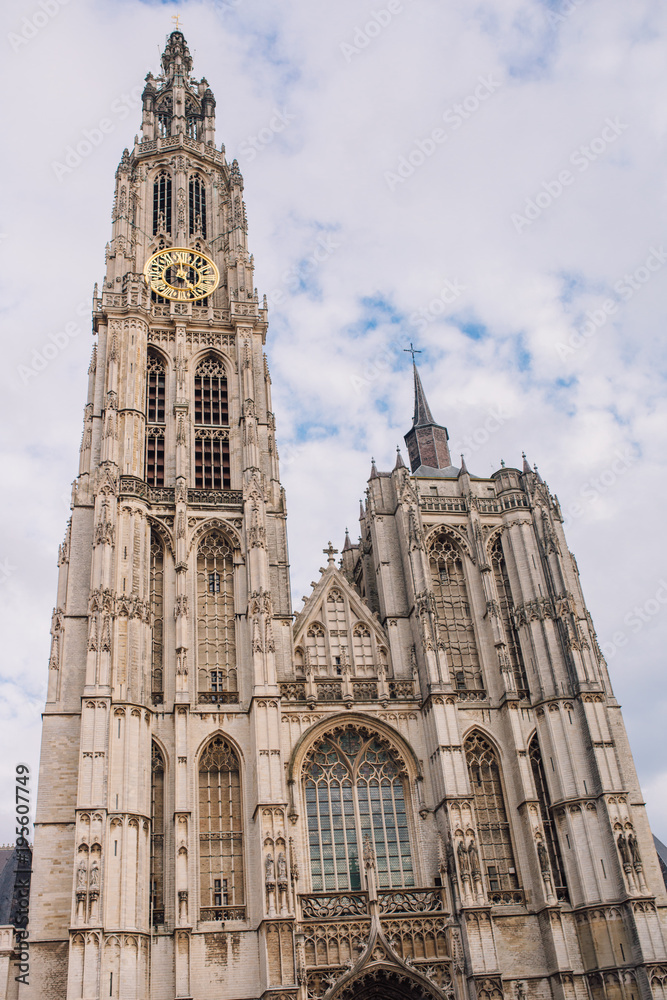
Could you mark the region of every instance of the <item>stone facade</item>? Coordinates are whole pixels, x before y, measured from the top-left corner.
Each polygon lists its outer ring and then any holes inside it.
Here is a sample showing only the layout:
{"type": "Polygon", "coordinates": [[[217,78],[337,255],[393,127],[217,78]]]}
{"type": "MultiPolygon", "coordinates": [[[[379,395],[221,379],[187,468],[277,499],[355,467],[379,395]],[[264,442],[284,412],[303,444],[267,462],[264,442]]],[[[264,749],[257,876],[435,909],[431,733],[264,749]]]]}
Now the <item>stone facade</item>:
{"type": "Polygon", "coordinates": [[[480,479],[450,464],[446,429],[434,423],[415,368],[415,419],[407,437],[411,472],[399,456],[393,472],[372,471],[360,519],[360,544],[325,550],[326,564],[295,621],[291,612],[284,492],[281,488],[265,344],[268,312],[255,293],[240,171],[214,144],[215,100],[205,80],[195,82],[185,39],[174,31],[163,56],[163,76],[146,80],[142,137],[118,167],[106,278],[94,301],[94,346],[71,520],[62,547],[43,733],[31,897],[31,972],[20,999],[247,1000],[407,998],[462,1000],[635,1000],[666,996],[665,892],[625,731],[565,538],[558,502],[527,464],[480,479]],[[141,274],[150,255],[169,245],[200,250],[216,262],[222,281],[207,301],[171,303],[151,294],[141,274]]]}

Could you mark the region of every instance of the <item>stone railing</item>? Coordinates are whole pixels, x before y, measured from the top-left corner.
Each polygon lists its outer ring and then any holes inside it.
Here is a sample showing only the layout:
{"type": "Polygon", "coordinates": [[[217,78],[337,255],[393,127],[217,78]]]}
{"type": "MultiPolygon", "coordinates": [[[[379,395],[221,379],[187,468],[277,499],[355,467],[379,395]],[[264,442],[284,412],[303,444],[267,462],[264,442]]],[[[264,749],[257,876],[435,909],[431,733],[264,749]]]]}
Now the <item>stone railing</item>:
{"type": "Polygon", "coordinates": [[[188,505],[196,507],[227,507],[232,506],[237,507],[242,505],[243,501],[243,496],[242,491],[230,490],[218,490],[188,489],[188,505]]]}
{"type": "Polygon", "coordinates": [[[445,911],[443,896],[443,890],[439,888],[407,889],[400,890],[380,890],[378,896],[380,912],[384,914],[413,913],[427,913],[445,911]]]}
{"type": "Polygon", "coordinates": [[[470,702],[483,701],[487,700],[487,692],[483,689],[457,689],[456,693],[459,701],[468,701],[470,702]]]}
{"type": "Polygon", "coordinates": [[[349,916],[364,916],[368,914],[368,893],[362,891],[300,895],[302,919],[319,919],[334,918],[349,916]]]}
{"type": "Polygon", "coordinates": [[[422,495],[420,498],[420,507],[422,511],[435,513],[444,512],[449,512],[466,513],[468,508],[465,498],[459,497],[441,497],[422,495]]]}
{"type": "Polygon", "coordinates": [[[389,696],[391,700],[414,700],[415,696],[414,684],[412,680],[388,680],[389,696]]]}
{"type": "Polygon", "coordinates": [[[198,704],[237,704],[239,701],[239,692],[229,691],[223,692],[198,692],[198,704]]]}
{"type": "Polygon", "coordinates": [[[511,890],[489,891],[489,902],[494,905],[502,905],[525,904],[525,892],[521,889],[513,889],[511,890]]]}
{"type": "Polygon", "coordinates": [[[352,690],[354,701],[370,701],[378,699],[378,686],[377,682],[371,681],[354,681],[352,684],[352,690]]]}
{"type": "MultiPolygon", "coordinates": [[[[370,914],[368,893],[364,891],[352,891],[348,892],[304,894],[300,896],[302,919],[309,920],[336,919],[342,917],[353,917],[366,916],[370,914]]],[[[439,913],[445,912],[444,889],[434,888],[411,888],[384,890],[378,891],[378,906],[380,914],[385,915],[439,913]]]]}
{"type": "Polygon", "coordinates": [[[281,697],[286,701],[291,702],[306,702],[306,690],[305,683],[299,682],[292,683],[290,682],[281,682],[279,685],[281,697]]]}
{"type": "Polygon", "coordinates": [[[342,701],[342,683],[334,681],[316,681],[317,701],[342,701]]]}
{"type": "Polygon", "coordinates": [[[240,907],[236,906],[222,906],[218,907],[202,907],[200,910],[200,921],[221,921],[242,920],[246,920],[246,910],[244,906],[240,907]]]}

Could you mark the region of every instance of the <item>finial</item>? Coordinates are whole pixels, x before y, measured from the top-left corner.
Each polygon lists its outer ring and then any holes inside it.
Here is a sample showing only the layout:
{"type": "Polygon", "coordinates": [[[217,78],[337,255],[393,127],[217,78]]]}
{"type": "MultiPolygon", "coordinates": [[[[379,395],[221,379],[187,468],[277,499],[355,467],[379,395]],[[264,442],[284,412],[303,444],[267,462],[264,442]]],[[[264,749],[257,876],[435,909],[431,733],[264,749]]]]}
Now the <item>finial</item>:
{"type": "Polygon", "coordinates": [[[361,498],[359,502],[360,506],[360,518],[364,518],[365,517],[365,513],[363,501],[361,498]]]}
{"type": "Polygon", "coordinates": [[[465,461],[464,455],[462,454],[460,455],[461,461],[460,474],[464,474],[469,475],[465,461]]]}
{"type": "Polygon", "coordinates": [[[543,481],[538,471],[538,467],[535,463],[533,467],[534,468],[534,472],[539,482],[542,483],[543,481]]]}
{"type": "Polygon", "coordinates": [[[180,31],[180,16],[181,15],[177,14],[171,17],[171,20],[174,22],[175,26],[174,30],[176,31],[180,31]]]}
{"type": "Polygon", "coordinates": [[[323,552],[328,558],[328,566],[335,565],[335,555],[338,554],[338,550],[333,548],[331,541],[329,541],[327,549],[323,550],[323,552]]]}
{"type": "Polygon", "coordinates": [[[372,463],[370,479],[373,479],[378,478],[378,473],[376,465],[375,460],[376,459],[372,458],[372,463]]]}
{"type": "Polygon", "coordinates": [[[347,527],[345,530],[345,540],[343,548],[343,552],[350,550],[352,546],[347,527]]]}
{"type": "Polygon", "coordinates": [[[530,474],[531,470],[527,460],[525,452],[522,452],[523,465],[522,470],[524,474],[530,474]]]}
{"type": "Polygon", "coordinates": [[[505,462],[502,458],[500,461],[500,464],[501,468],[505,469],[505,462]]]}
{"type": "Polygon", "coordinates": [[[402,458],[399,445],[396,449],[397,453],[396,462],[394,468],[394,472],[398,469],[405,468],[405,464],[402,458]]]}

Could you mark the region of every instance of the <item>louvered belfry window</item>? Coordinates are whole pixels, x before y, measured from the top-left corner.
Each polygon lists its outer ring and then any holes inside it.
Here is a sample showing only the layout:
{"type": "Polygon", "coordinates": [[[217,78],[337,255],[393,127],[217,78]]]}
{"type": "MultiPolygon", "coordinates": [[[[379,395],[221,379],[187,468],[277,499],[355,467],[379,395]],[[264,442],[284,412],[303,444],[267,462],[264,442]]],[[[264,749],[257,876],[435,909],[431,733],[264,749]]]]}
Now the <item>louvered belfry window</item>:
{"type": "Polygon", "coordinates": [[[161,171],[154,181],[153,198],[153,235],[160,233],[172,234],[172,178],[166,171],[161,171]]]}
{"type": "Polygon", "coordinates": [[[384,888],[414,886],[415,880],[407,815],[408,777],[403,761],[395,748],[379,735],[348,725],[344,729],[323,736],[308,752],[303,769],[309,843],[312,888],[313,892],[354,890],[360,888],[364,845],[370,843],[375,855],[379,887],[384,888]]]}
{"type": "Polygon", "coordinates": [[[481,858],[487,883],[487,888],[490,894],[519,888],[509,823],[503,791],[499,763],[495,749],[482,733],[473,732],[465,740],[464,748],[474,800],[481,858]]]}
{"type": "Polygon", "coordinates": [[[460,690],[480,690],[484,687],[464,570],[460,551],[446,534],[442,534],[435,540],[430,553],[430,565],[439,627],[446,644],[446,650],[453,686],[460,690]]]}
{"type": "Polygon", "coordinates": [[[189,231],[190,235],[200,234],[205,239],[207,235],[206,216],[206,190],[203,180],[197,174],[189,180],[189,231]]]}
{"type": "Polygon", "coordinates": [[[207,745],[201,755],[199,763],[199,814],[201,919],[243,918],[243,912],[214,914],[211,910],[217,907],[244,907],[243,838],[240,771],[238,758],[232,746],[221,736],[216,736],[207,745]]]}
{"type": "Polygon", "coordinates": [[[195,397],[195,486],[201,489],[229,489],[231,484],[229,448],[227,379],[224,366],[220,360],[214,357],[207,357],[196,367],[194,383],[195,397]]]}
{"type": "Polygon", "coordinates": [[[149,353],[147,361],[146,405],[146,439],[145,478],[148,485],[156,487],[164,486],[165,424],[166,376],[164,361],[155,354],[149,353]]]}

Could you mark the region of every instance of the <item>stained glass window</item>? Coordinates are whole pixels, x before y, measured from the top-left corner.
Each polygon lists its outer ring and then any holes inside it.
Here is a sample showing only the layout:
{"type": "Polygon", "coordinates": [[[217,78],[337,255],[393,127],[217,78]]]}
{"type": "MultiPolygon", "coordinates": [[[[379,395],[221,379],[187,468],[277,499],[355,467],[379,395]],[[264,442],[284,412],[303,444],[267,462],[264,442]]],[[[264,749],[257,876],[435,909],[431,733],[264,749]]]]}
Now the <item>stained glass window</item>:
{"type": "Polygon", "coordinates": [[[313,891],[339,891],[359,889],[361,885],[360,869],[364,843],[369,839],[375,852],[379,887],[414,886],[414,873],[406,806],[408,776],[398,752],[385,740],[375,734],[360,731],[351,724],[341,731],[323,736],[309,752],[304,765],[306,806],[313,891]]]}
{"type": "Polygon", "coordinates": [[[483,689],[483,682],[464,571],[460,553],[447,535],[442,533],[436,540],[430,552],[430,564],[438,621],[446,641],[447,653],[453,684],[457,689],[483,689]]]}

